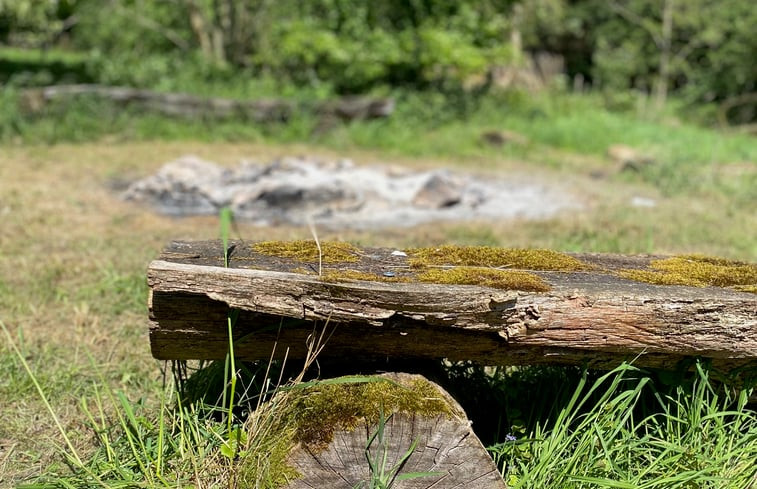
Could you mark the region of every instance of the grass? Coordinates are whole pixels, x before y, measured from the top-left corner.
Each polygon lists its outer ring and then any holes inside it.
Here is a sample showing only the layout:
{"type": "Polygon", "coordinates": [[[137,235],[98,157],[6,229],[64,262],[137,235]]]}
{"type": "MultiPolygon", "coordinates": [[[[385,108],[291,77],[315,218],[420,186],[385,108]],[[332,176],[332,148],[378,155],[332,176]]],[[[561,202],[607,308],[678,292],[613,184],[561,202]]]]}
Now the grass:
{"type": "MultiPolygon", "coordinates": [[[[0,158],[0,318],[13,339],[0,341],[0,487],[29,482],[74,487],[130,486],[225,485],[238,452],[266,454],[256,435],[274,427],[276,411],[265,407],[247,421],[248,440],[231,437],[230,416],[219,422],[218,399],[207,397],[182,405],[164,384],[167,375],[149,353],[144,267],[170,239],[207,239],[218,234],[218,221],[212,218],[167,219],[112,197],[122,182],[154,173],[161,163],[190,152],[228,166],[245,157],[266,161],[280,155],[315,154],[325,157],[350,156],[359,163],[386,161],[422,169],[440,165],[492,175],[534,174],[577,190],[588,208],[545,221],[432,224],[406,230],[323,233],[323,241],[338,239],[379,246],[424,247],[442,243],[581,251],[718,255],[753,262],[757,259],[755,202],[757,146],[748,136],[718,132],[683,123],[608,112],[589,96],[525,100],[516,95],[485,101],[461,119],[440,100],[402,93],[396,118],[339,126],[324,134],[312,133],[318,122],[304,114],[286,126],[265,127],[241,121],[176,121],[83,99],[71,105],[52,106],[43,115],[27,116],[16,108],[17,90],[6,86],[0,94],[0,140],[4,141],[0,158]],[[636,174],[612,174],[604,151],[619,142],[651,152],[659,164],[636,174]],[[531,142],[498,148],[480,144],[482,130],[507,129],[523,133],[531,142]],[[637,195],[655,199],[656,208],[637,208],[628,204],[637,195]],[[230,458],[219,452],[224,443],[232,449],[230,458]],[[37,385],[57,418],[49,415],[37,385]],[[598,181],[589,175],[598,171],[609,175],[598,181]]],[[[486,406],[502,406],[496,419],[477,413],[475,403],[466,406],[478,426],[491,427],[493,449],[513,487],[686,487],[729,487],[722,479],[732,477],[740,489],[754,485],[749,470],[736,461],[754,459],[755,413],[743,405],[743,392],[734,398],[698,370],[698,380],[666,393],[642,373],[627,366],[591,389],[596,376],[575,378],[575,371],[526,370],[488,377],[477,384],[471,371],[458,374],[469,389],[457,388],[460,398],[487,399],[486,406]],[[550,393],[548,399],[530,397],[538,390],[550,393]],[[704,467],[704,454],[715,461],[704,467]],[[504,443],[508,432],[518,440],[504,443]]],[[[237,223],[242,237],[252,240],[311,239],[308,229],[260,229],[237,223]]],[[[236,388],[238,411],[244,409],[244,400],[272,382],[258,367],[249,368],[257,383],[236,388]]],[[[254,461],[264,467],[265,456],[254,461]]]]}
{"type": "MultiPolygon", "coordinates": [[[[15,339],[77,450],[86,458],[99,449],[80,407],[82,398],[93,404],[106,388],[122,392],[133,403],[143,402],[134,408],[157,424],[163,381],[160,365],[151,358],[148,346],[144,269],[170,239],[207,239],[218,234],[218,220],[213,218],[168,219],[114,198],[111,184],[153,173],[164,162],[188,152],[229,166],[250,155],[262,161],[289,154],[318,154],[324,157],[352,156],[358,163],[387,159],[411,167],[426,168],[439,163],[458,169],[471,165],[482,172],[517,172],[530,165],[501,156],[472,160],[389,157],[373,151],[356,150],[346,153],[304,145],[276,146],[246,143],[155,142],[139,143],[105,143],[5,146],[0,157],[0,214],[4,220],[0,240],[0,317],[15,339]]],[[[540,222],[463,223],[419,226],[411,233],[396,231],[321,233],[323,241],[336,239],[401,248],[448,243],[546,248],[569,251],[697,253],[750,261],[757,259],[757,247],[751,230],[757,228],[757,217],[748,208],[717,194],[663,197],[645,182],[605,181],[599,186],[587,179],[557,170],[557,178],[583,189],[592,205],[588,211],[540,222]],[[659,205],[653,209],[630,208],[627,200],[638,194],[656,197],[659,205]]],[[[50,443],[65,444],[52,420],[47,415],[34,387],[5,342],[0,342],[0,486],[12,486],[51,468],[64,474],[67,469],[50,443]]],[[[276,228],[261,230],[238,222],[239,233],[246,239],[312,239],[308,229],[276,228]]],[[[174,429],[185,421],[166,417],[165,422],[174,429]]]]}
{"type": "MultiPolygon", "coordinates": [[[[752,462],[757,455],[757,413],[746,406],[751,390],[733,390],[711,379],[706,365],[696,362],[693,374],[678,373],[678,377],[640,370],[626,363],[605,374],[576,369],[566,378],[561,369],[528,368],[488,371],[473,369],[462,375],[455,365],[447,371],[453,384],[461,381],[470,389],[473,382],[484,393],[510,396],[487,405],[487,412],[505,414],[510,433],[489,448],[511,488],[718,488],[749,489],[757,482],[757,469],[752,462]],[[540,404],[519,395],[512,387],[529,387],[527,397],[536,396],[540,404]],[[558,387],[553,392],[538,389],[551,383],[558,387]]],[[[151,406],[143,400],[132,400],[100,376],[101,387],[95,386],[92,397],[82,397],[79,409],[93,435],[94,450],[81,457],[35,374],[3,324],[3,331],[17,361],[23,365],[65,444],[57,453],[67,460],[67,466],[48,466],[40,479],[18,486],[27,489],[70,487],[236,487],[275,488],[297,474],[283,470],[282,441],[296,436],[286,432],[291,411],[303,402],[302,390],[339,388],[336,384],[370,382],[371,378],[356,377],[303,383],[302,373],[267,403],[261,395],[243,429],[229,430],[226,422],[212,415],[220,408],[200,402],[187,403],[182,396],[175,397],[171,382],[160,392],[159,405],[151,406]],[[227,448],[234,433],[235,445],[231,456],[227,448]]],[[[396,481],[435,475],[427,472],[400,473],[402,462],[413,453],[416,439],[396,465],[389,467],[385,456],[390,442],[383,437],[384,415],[380,410],[377,429],[367,439],[365,451],[371,477],[362,487],[388,488],[396,481]]],[[[273,372],[266,369],[260,393],[271,392],[273,372]]],[[[481,404],[479,396],[463,397],[464,401],[481,404]]]]}
{"type": "Polygon", "coordinates": [[[362,484],[357,484],[354,489],[389,489],[394,486],[394,482],[435,476],[440,474],[432,472],[408,472],[400,473],[403,466],[414,452],[418,442],[417,438],[413,441],[397,462],[389,467],[388,458],[390,440],[385,439],[384,432],[387,420],[382,412],[376,429],[367,440],[365,451],[365,455],[369,465],[370,479],[362,484]],[[374,442],[379,446],[371,452],[371,448],[374,442]]]}
{"type": "MultiPolygon", "coordinates": [[[[397,101],[397,109],[389,119],[335,125],[325,129],[318,117],[303,107],[287,124],[259,123],[243,120],[173,119],[145,112],[133,107],[120,107],[92,97],[79,97],[70,101],[49,103],[41,113],[28,114],[18,105],[19,93],[12,84],[0,93],[6,109],[0,119],[0,140],[35,143],[86,142],[107,138],[122,141],[178,140],[233,141],[285,144],[304,141],[341,152],[359,149],[377,150],[387,156],[489,160],[503,157],[534,162],[539,166],[574,171],[611,171],[604,155],[612,144],[625,144],[653,157],[655,163],[635,174],[627,174],[616,177],[650,184],[667,196],[694,192],[701,194],[725,194],[743,204],[757,199],[757,171],[748,163],[757,160],[757,145],[750,135],[716,131],[681,121],[672,113],[656,119],[631,110],[616,112],[608,110],[599,96],[591,94],[548,93],[538,97],[516,92],[489,95],[477,100],[470,100],[464,110],[452,99],[433,94],[398,91],[393,94],[397,101]],[[482,143],[481,134],[491,130],[512,130],[524,135],[527,142],[495,147],[482,143]]],[[[211,81],[190,83],[177,76],[172,85],[162,89],[245,98],[254,93],[259,97],[276,95],[299,101],[325,98],[327,94],[276,86],[265,80],[251,80],[233,76],[234,83],[223,85],[211,81]]]]}
{"type": "Polygon", "coordinates": [[[748,391],[733,394],[710,380],[708,372],[701,364],[696,364],[694,377],[673,387],[669,393],[658,390],[649,374],[624,364],[589,384],[585,372],[568,402],[553,422],[540,422],[522,438],[514,437],[490,448],[502,467],[509,486],[513,488],[557,487],[567,489],[610,487],[615,488],[751,488],[757,484],[757,470],[752,462],[757,456],[757,418],[754,411],[746,407],[748,391]]]}

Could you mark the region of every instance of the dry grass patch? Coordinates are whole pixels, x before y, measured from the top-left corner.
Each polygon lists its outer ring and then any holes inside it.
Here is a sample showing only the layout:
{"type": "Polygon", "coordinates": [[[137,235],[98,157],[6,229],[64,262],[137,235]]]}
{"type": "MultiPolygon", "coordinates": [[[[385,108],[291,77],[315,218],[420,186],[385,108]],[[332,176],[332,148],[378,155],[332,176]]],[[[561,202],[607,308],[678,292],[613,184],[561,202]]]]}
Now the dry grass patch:
{"type": "MultiPolygon", "coordinates": [[[[158,215],[116,198],[124,182],[152,174],[165,162],[189,153],[227,165],[236,165],[241,157],[267,161],[278,156],[315,151],[305,146],[273,147],[251,144],[211,144],[184,142],[123,144],[110,142],[97,144],[23,147],[4,147],[0,155],[0,315],[37,375],[77,449],[85,455],[97,446],[78,407],[95,397],[94,385],[122,391],[131,399],[146,398],[147,407],[157,405],[162,391],[162,372],[148,350],[144,273],[148,264],[171,239],[208,239],[218,236],[218,220],[213,217],[175,219],[158,215]]],[[[616,183],[590,184],[579,178],[570,184],[583,184],[591,209],[547,221],[423,225],[412,229],[329,233],[319,230],[319,238],[401,248],[429,246],[452,242],[457,244],[547,248],[570,251],[702,253],[750,261],[757,259],[757,249],[752,230],[757,229],[757,214],[729,203],[727,197],[663,199],[656,209],[631,209],[627,204],[628,194],[647,187],[629,189],[616,183]]],[[[12,486],[49,468],[61,457],[53,446],[62,442],[23,371],[5,343],[0,341],[0,486],[12,486]]],[[[263,238],[269,240],[310,239],[308,229],[277,228],[261,229],[238,223],[239,234],[251,242],[263,238]]],[[[495,172],[520,166],[504,159],[478,159],[471,164],[478,170],[495,172]]],[[[421,168],[435,166],[436,161],[393,158],[394,163],[421,168]]],[[[358,163],[372,163],[383,159],[375,153],[355,152],[351,155],[358,163]]],[[[443,164],[467,169],[469,162],[447,160],[443,164]]],[[[345,156],[318,150],[324,157],[345,156]]]]}

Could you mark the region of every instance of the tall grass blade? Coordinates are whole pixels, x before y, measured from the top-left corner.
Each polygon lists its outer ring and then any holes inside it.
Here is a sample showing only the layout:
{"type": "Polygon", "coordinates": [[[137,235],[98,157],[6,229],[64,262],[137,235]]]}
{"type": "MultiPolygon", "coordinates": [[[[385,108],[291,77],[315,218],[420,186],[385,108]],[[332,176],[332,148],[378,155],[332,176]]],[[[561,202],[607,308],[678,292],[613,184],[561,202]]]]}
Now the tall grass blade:
{"type": "Polygon", "coordinates": [[[53,410],[49,401],[33,372],[13,340],[4,322],[0,319],[0,325],[7,340],[14,352],[17,358],[20,362],[29,376],[48,412],[51,416],[57,428],[64,440],[69,450],[70,455],[76,463],[77,467],[85,467],[77,451],[73,445],[54,410],[53,410]]]}
{"type": "Polygon", "coordinates": [[[220,232],[224,253],[224,266],[229,267],[229,253],[228,245],[231,227],[233,220],[233,214],[231,210],[228,206],[224,206],[219,212],[220,232]]]}

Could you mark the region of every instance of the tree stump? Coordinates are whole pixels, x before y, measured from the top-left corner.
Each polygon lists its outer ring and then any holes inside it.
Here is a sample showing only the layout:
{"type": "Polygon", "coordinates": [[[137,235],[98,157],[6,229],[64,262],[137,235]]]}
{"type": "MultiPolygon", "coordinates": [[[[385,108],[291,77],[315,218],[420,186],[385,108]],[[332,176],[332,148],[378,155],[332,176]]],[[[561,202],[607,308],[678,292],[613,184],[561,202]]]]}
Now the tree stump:
{"type": "MultiPolygon", "coordinates": [[[[401,409],[386,413],[381,435],[378,434],[380,421],[373,419],[361,419],[353,426],[346,428],[338,423],[332,426],[333,436],[327,445],[316,448],[299,442],[288,455],[287,464],[299,473],[300,477],[289,482],[285,487],[291,489],[329,488],[340,489],[368,488],[372,476],[369,457],[387,470],[387,480],[393,482],[393,489],[426,488],[443,489],[452,488],[498,489],[507,487],[492,459],[472,430],[462,408],[441,387],[417,375],[392,373],[383,376],[398,384],[408,387],[421,383],[432,387],[438,394],[437,402],[443,402],[448,412],[439,414],[408,412],[401,409]]],[[[377,476],[381,467],[374,467],[373,477],[377,476]]]]}

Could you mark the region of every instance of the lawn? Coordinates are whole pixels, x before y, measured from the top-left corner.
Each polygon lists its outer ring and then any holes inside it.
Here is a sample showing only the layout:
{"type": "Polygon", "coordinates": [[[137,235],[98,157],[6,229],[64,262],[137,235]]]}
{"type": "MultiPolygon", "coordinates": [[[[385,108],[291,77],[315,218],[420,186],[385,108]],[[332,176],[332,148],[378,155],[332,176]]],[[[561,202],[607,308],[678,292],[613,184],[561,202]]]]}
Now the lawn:
{"type": "MultiPolygon", "coordinates": [[[[177,486],[212,487],[227,475],[231,463],[217,452],[222,426],[208,418],[172,412],[173,400],[161,409],[171,382],[171,370],[149,356],[145,268],[171,239],[211,239],[219,236],[219,219],[212,217],[176,219],[158,215],[117,198],[125,183],[155,172],[162,163],[190,153],[231,167],[244,157],[264,162],[281,155],[303,154],[351,158],[358,164],[381,162],[419,168],[440,166],[498,176],[526,174],[565,185],[581,195],[586,207],[546,221],[474,222],[427,225],[408,230],[320,232],[321,238],[347,240],[366,245],[403,247],[449,243],[552,248],[560,250],[635,253],[703,253],[750,261],[757,260],[756,176],[757,144],[746,136],[724,134],[695,127],[666,124],[604,114],[579,121],[562,108],[553,119],[499,118],[484,109],[469,122],[424,126],[417,134],[393,120],[341,127],[321,139],[279,131],[239,142],[256,129],[226,124],[219,131],[241,129],[223,141],[202,141],[202,125],[178,124],[177,137],[148,138],[149,116],[122,123],[134,130],[123,140],[115,130],[82,143],[41,144],[54,130],[55,118],[34,122],[19,141],[6,143],[0,155],[0,318],[21,355],[17,355],[5,337],[0,344],[0,487],[37,480],[68,481],[75,487],[115,486],[118,479],[127,487],[177,486]],[[118,426],[132,426],[128,416],[120,422],[119,413],[130,413],[147,434],[158,428],[161,414],[176,414],[165,426],[185,435],[178,422],[191,419],[208,433],[191,453],[166,461],[163,475],[143,476],[150,471],[120,434],[118,426]],[[604,153],[608,143],[633,144],[654,153],[660,165],[641,173],[617,173],[604,153]],[[525,147],[491,148],[479,144],[480,131],[490,127],[518,130],[531,140],[525,147]],[[91,471],[74,479],[59,478],[70,473],[65,454],[76,454],[91,471]],[[33,382],[37,381],[68,438],[64,438],[33,382]],[[654,200],[655,207],[631,206],[634,196],[654,200]],[[128,463],[112,462],[108,449],[128,463]],[[579,133],[581,121],[590,132],[579,133]],[[34,374],[26,373],[22,358],[34,374]]],[[[623,458],[619,445],[641,452],[653,445],[669,464],[641,474],[637,463],[606,471],[607,481],[592,472],[578,477],[571,487],[719,487],[725,472],[707,473],[698,454],[691,454],[690,471],[702,470],[701,485],[664,485],[664,477],[681,468],[686,455],[675,452],[687,443],[706,454],[703,438],[661,439],[701,424],[681,421],[683,415],[708,413],[717,426],[701,431],[723,449],[711,456],[725,468],[733,457],[757,455],[754,411],[743,411],[746,397],[727,399],[707,387],[706,371],[670,388],[670,402],[658,402],[658,409],[682,409],[645,426],[647,439],[625,426],[612,452],[623,458]],[[625,470],[627,477],[614,486],[606,482],[625,470]]],[[[647,374],[623,370],[634,378],[627,390],[617,379],[566,372],[574,391],[561,391],[561,401],[538,400],[559,406],[577,405],[595,381],[604,382],[591,399],[611,413],[625,413],[645,387],[647,374]]],[[[497,445],[493,454],[513,468],[509,480],[513,487],[541,487],[557,452],[523,442],[513,446],[497,445]]],[[[310,238],[307,228],[257,228],[241,224],[238,231],[246,240],[310,238]]],[[[520,438],[546,434],[523,414],[524,423],[509,430],[520,438]]],[[[562,433],[560,451],[599,442],[562,433]]],[[[529,389],[546,380],[536,377],[517,380],[529,389]]],[[[591,418],[590,426],[600,426],[613,418],[591,418]]],[[[595,454],[591,464],[616,463],[595,454]]],[[[577,474],[574,467],[564,466],[554,473],[577,474]]],[[[743,482],[753,474],[747,466],[738,477],[743,482]]],[[[482,389],[497,382],[480,378],[482,389]]],[[[160,440],[161,436],[145,435],[138,440],[160,440]]]]}

